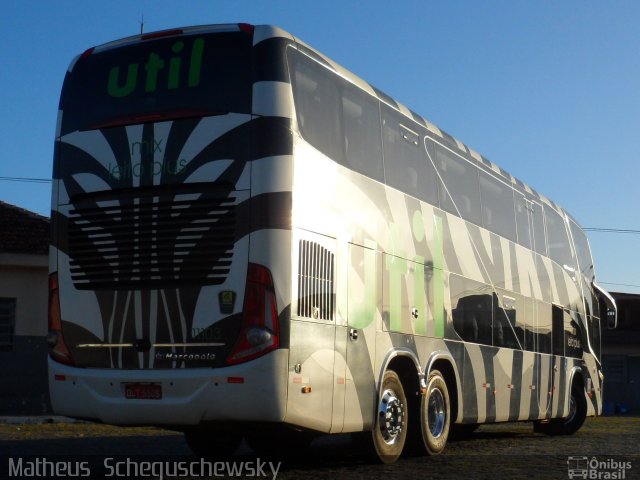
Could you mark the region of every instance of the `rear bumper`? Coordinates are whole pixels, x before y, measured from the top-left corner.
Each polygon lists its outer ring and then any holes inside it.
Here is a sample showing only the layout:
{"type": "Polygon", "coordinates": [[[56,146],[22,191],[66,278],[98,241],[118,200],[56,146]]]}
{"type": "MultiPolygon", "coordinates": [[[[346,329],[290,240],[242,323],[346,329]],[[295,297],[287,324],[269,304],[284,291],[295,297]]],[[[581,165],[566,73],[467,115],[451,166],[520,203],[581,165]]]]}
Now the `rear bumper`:
{"type": "Polygon", "coordinates": [[[49,385],[52,407],[56,414],[79,418],[92,419],[116,425],[193,425],[209,421],[232,421],[282,422],[285,415],[287,388],[288,350],[280,349],[245,364],[213,369],[137,370],[95,369],[70,367],[49,359],[49,385]],[[159,383],[162,387],[162,400],[126,399],[124,393],[125,383],[159,383]]]}

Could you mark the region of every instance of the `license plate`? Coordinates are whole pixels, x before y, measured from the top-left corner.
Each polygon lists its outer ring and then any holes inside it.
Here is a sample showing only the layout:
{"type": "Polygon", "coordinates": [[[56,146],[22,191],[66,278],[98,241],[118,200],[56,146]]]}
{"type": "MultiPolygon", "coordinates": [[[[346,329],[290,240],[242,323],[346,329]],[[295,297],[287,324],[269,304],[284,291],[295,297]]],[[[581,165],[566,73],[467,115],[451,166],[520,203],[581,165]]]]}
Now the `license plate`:
{"type": "Polygon", "coordinates": [[[162,399],[162,388],[160,384],[125,384],[124,386],[125,398],[130,399],[158,400],[162,399]]]}

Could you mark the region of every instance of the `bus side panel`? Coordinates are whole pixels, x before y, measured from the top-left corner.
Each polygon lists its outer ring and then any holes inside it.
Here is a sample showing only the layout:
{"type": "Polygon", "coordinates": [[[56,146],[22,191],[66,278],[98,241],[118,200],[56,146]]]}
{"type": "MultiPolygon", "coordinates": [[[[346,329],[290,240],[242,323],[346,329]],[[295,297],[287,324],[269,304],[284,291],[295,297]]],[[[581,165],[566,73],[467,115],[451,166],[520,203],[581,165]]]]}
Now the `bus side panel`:
{"type": "Polygon", "coordinates": [[[585,383],[585,388],[587,397],[588,416],[601,415],[602,413],[602,383],[598,374],[599,370],[597,363],[593,355],[589,354],[584,354],[584,364],[582,368],[582,372],[585,383]]]}
{"type": "Polygon", "coordinates": [[[378,371],[375,367],[375,338],[381,322],[382,255],[374,249],[349,244],[348,297],[348,329],[344,332],[346,336],[345,409],[343,431],[359,431],[369,429],[373,426],[376,397],[376,379],[378,371]]]}
{"type": "Polygon", "coordinates": [[[285,422],[295,425],[327,433],[331,430],[334,376],[335,351],[334,347],[335,337],[335,325],[331,323],[324,324],[301,320],[292,320],[290,337],[291,341],[290,358],[290,366],[288,374],[288,395],[285,422]]]}

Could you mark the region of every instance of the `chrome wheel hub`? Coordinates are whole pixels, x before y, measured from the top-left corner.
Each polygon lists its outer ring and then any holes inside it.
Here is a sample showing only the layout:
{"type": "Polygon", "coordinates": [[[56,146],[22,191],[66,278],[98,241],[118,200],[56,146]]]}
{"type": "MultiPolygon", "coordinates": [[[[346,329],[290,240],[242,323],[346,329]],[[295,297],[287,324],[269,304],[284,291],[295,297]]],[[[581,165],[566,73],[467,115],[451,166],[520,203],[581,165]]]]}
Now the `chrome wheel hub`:
{"type": "Polygon", "coordinates": [[[431,435],[435,438],[439,437],[443,433],[446,421],[445,402],[442,392],[438,388],[430,390],[428,400],[428,424],[431,435]]]}
{"type": "Polygon", "coordinates": [[[381,397],[378,410],[379,424],[379,428],[385,443],[390,445],[394,444],[403,429],[405,413],[402,403],[398,398],[393,390],[388,389],[383,392],[381,397]]]}

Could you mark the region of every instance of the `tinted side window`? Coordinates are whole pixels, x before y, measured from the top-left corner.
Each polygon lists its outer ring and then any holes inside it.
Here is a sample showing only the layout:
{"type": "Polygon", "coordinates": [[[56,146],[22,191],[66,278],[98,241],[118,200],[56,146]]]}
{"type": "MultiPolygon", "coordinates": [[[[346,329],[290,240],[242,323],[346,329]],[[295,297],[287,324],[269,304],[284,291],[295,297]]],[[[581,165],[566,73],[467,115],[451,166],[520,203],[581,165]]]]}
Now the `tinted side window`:
{"type": "Polygon", "coordinates": [[[426,157],[422,139],[424,135],[421,128],[396,111],[386,105],[382,105],[382,116],[384,155],[386,178],[387,184],[408,194],[436,205],[438,200],[437,177],[433,164],[426,157]]]}
{"type": "Polygon", "coordinates": [[[433,157],[438,171],[444,183],[444,188],[440,188],[439,195],[441,208],[453,214],[457,215],[478,225],[481,225],[481,214],[477,167],[439,145],[429,141],[428,145],[433,147],[433,157]]]}
{"type": "Polygon", "coordinates": [[[587,238],[583,230],[574,222],[570,220],[570,226],[575,247],[579,268],[581,272],[589,282],[594,280],[593,260],[591,254],[587,238]]]}
{"type": "Polygon", "coordinates": [[[310,144],[332,159],[351,169],[380,181],[384,180],[379,104],[378,100],[296,50],[290,49],[288,56],[292,79],[294,99],[299,128],[302,135],[310,144]]]}
{"type": "Polygon", "coordinates": [[[536,252],[546,256],[547,252],[545,232],[544,216],[543,212],[544,212],[542,205],[534,202],[531,205],[531,209],[533,232],[534,248],[536,252]]]}
{"type": "Polygon", "coordinates": [[[595,354],[596,354],[597,358],[601,359],[601,351],[600,328],[600,320],[595,317],[588,317],[588,325],[591,345],[595,354]]]}
{"type": "Polygon", "coordinates": [[[489,286],[452,274],[450,278],[450,286],[453,323],[455,330],[462,339],[469,342],[488,345],[492,345],[492,324],[496,298],[489,286]]]}
{"type": "Polygon", "coordinates": [[[510,186],[505,184],[484,172],[480,172],[480,190],[482,205],[482,215],[484,227],[512,241],[516,241],[516,228],[514,212],[514,205],[513,190],[510,186]]]}
{"type": "Polygon", "coordinates": [[[532,210],[531,203],[527,201],[523,195],[519,193],[516,193],[515,208],[516,217],[517,235],[518,243],[527,248],[531,249],[532,245],[531,238],[531,233],[530,210],[532,210]]]}
{"type": "Polygon", "coordinates": [[[518,295],[499,291],[500,295],[494,295],[494,302],[493,339],[493,346],[505,347],[515,349],[521,349],[524,344],[524,321],[525,323],[524,300],[518,295]]]}
{"type": "Polygon", "coordinates": [[[380,128],[380,116],[378,100],[340,78],[342,85],[342,105],[344,133],[346,166],[352,169],[379,181],[383,181],[384,177],[382,154],[382,146],[380,128]]]}
{"type": "Polygon", "coordinates": [[[559,264],[573,267],[574,262],[572,257],[570,244],[564,220],[555,210],[548,208],[545,211],[549,252],[549,256],[559,264]]]}
{"type": "Polygon", "coordinates": [[[343,138],[341,132],[340,96],[338,84],[328,70],[299,53],[289,52],[289,61],[292,68],[292,82],[298,125],[302,135],[308,142],[327,156],[340,163],[344,163],[343,138]]]}
{"type": "Polygon", "coordinates": [[[536,351],[542,353],[552,353],[552,315],[549,305],[539,301],[535,301],[537,312],[537,333],[536,337],[537,343],[536,351]]]}

